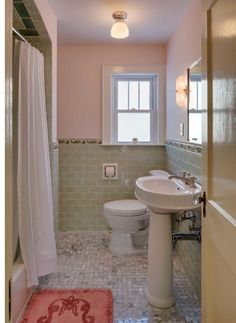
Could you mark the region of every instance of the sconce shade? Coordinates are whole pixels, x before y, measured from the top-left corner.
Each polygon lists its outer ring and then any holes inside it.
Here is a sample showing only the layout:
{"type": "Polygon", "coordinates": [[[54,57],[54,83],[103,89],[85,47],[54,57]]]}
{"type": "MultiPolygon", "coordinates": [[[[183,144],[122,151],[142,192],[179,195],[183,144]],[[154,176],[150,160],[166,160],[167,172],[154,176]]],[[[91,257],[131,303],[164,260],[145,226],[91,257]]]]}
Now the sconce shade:
{"type": "Polygon", "coordinates": [[[176,79],[176,102],[178,106],[183,108],[187,108],[187,89],[185,77],[182,75],[176,79]]]}
{"type": "Polygon", "coordinates": [[[129,30],[127,25],[124,20],[127,18],[127,13],[123,11],[117,11],[112,14],[112,16],[115,20],[115,22],[112,27],[111,30],[111,35],[112,37],[117,39],[121,39],[125,38],[129,36],[129,30]]]}

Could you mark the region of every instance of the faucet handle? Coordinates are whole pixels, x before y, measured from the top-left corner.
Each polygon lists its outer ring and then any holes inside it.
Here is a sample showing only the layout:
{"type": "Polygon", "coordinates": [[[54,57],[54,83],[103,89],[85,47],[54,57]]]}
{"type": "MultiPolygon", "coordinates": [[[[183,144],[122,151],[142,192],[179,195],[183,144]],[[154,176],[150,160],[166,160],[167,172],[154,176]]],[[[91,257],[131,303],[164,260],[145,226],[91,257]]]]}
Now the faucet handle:
{"type": "Polygon", "coordinates": [[[195,183],[196,177],[195,176],[191,176],[189,180],[190,187],[195,187],[195,183]]]}

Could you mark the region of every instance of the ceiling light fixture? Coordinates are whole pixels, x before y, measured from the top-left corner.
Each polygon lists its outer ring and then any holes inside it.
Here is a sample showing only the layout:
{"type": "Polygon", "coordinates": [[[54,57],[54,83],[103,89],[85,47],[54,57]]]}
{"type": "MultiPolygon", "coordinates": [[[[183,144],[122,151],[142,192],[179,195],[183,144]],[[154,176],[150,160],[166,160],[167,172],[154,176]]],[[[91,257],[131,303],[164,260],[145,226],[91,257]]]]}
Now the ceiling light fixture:
{"type": "Polygon", "coordinates": [[[115,22],[112,27],[111,32],[111,36],[114,38],[121,39],[125,38],[129,36],[129,30],[127,25],[125,22],[125,21],[127,18],[127,13],[123,11],[117,11],[113,13],[112,16],[115,20],[115,22]]]}

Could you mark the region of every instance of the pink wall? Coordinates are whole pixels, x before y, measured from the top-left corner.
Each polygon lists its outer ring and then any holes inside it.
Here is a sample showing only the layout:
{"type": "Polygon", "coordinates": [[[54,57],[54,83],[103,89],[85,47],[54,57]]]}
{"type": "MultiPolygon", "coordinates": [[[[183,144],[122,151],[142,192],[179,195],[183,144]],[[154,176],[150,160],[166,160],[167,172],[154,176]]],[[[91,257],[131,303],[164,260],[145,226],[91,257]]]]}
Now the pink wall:
{"type": "Polygon", "coordinates": [[[34,0],[35,3],[37,7],[42,18],[49,35],[52,43],[52,141],[56,143],[57,137],[57,21],[56,17],[48,3],[47,0],[34,0]]]}
{"type": "Polygon", "coordinates": [[[180,74],[185,74],[188,67],[201,56],[201,0],[192,0],[191,4],[174,35],[173,35],[168,43],[167,50],[167,93],[166,97],[167,119],[167,139],[183,141],[187,140],[186,132],[187,128],[187,113],[186,109],[178,107],[176,104],[176,98],[175,87],[176,79],[180,74]],[[185,127],[185,137],[179,135],[179,127],[180,123],[184,123],[185,127]]]}
{"type": "Polygon", "coordinates": [[[58,138],[100,138],[102,125],[101,123],[102,115],[102,92],[101,88],[102,74],[102,65],[150,65],[161,64],[165,65],[166,57],[166,51],[164,45],[93,45],[61,45],[58,50],[58,138]]]}

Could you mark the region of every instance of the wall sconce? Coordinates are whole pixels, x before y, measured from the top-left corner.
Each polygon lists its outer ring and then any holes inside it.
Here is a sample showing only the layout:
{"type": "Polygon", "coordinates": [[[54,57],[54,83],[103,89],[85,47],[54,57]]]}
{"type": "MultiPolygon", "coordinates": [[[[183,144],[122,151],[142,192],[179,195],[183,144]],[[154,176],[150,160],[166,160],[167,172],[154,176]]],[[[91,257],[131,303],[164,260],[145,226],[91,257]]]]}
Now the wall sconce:
{"type": "Polygon", "coordinates": [[[182,75],[176,79],[176,102],[178,106],[183,108],[187,108],[187,102],[188,92],[187,88],[186,81],[185,77],[182,75]]]}
{"type": "Polygon", "coordinates": [[[125,21],[127,18],[127,13],[123,11],[117,11],[113,13],[112,16],[115,20],[115,22],[112,27],[111,32],[111,36],[114,38],[121,39],[125,38],[129,36],[129,30],[127,25],[125,22],[125,21]]]}

